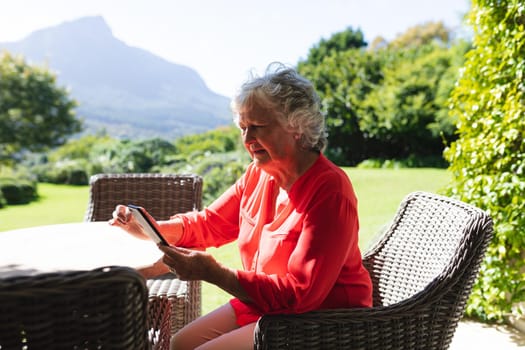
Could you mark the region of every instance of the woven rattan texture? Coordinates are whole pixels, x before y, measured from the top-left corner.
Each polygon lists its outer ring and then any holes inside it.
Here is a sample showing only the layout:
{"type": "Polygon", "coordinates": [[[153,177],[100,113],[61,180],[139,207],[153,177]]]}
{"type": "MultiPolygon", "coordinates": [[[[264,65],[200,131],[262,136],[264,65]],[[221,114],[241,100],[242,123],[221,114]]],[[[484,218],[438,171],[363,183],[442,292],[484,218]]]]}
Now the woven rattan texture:
{"type": "Polygon", "coordinates": [[[158,297],[167,298],[170,303],[171,315],[170,329],[172,334],[201,315],[201,289],[199,284],[195,281],[181,281],[175,278],[170,274],[147,280],[150,297],[158,297]]]}
{"type": "Polygon", "coordinates": [[[401,204],[391,225],[381,238],[363,257],[364,264],[370,272],[374,288],[374,307],[366,309],[341,309],[317,311],[298,315],[282,315],[264,316],[258,323],[255,336],[255,349],[418,349],[448,349],[458,323],[464,312],[465,305],[476,277],[487,246],[492,236],[492,220],[486,213],[472,206],[446,197],[418,191],[407,196],[401,204]]]}
{"type": "Polygon", "coordinates": [[[200,209],[202,205],[202,178],[196,175],[166,174],[99,174],[91,177],[90,182],[90,196],[85,221],[105,221],[110,219],[117,204],[134,204],[146,208],[151,215],[158,220],[165,220],[175,213],[180,213],[200,209]]]}
{"type": "Polygon", "coordinates": [[[109,267],[94,270],[43,274],[30,276],[21,276],[0,280],[0,349],[150,349],[147,327],[147,290],[143,278],[134,270],[122,267],[109,267]]]}
{"type": "Polygon", "coordinates": [[[148,299],[148,336],[153,350],[158,350],[169,349],[171,334],[171,309],[169,300],[166,298],[160,298],[154,295],[148,299]]]}
{"type": "MultiPolygon", "coordinates": [[[[165,220],[175,214],[202,209],[202,191],[203,181],[200,176],[191,174],[148,174],[100,174],[92,176],[90,180],[90,198],[86,214],[85,221],[102,221],[110,219],[117,204],[133,204],[143,206],[156,220],[165,220]]],[[[184,325],[201,315],[201,281],[181,281],[168,274],[148,281],[150,306],[152,310],[149,314],[149,323],[151,327],[164,317],[164,310],[159,306],[164,305],[169,308],[169,325],[170,333],[173,334],[184,325]],[[168,305],[155,301],[156,299],[168,299],[168,305]]],[[[161,344],[165,336],[161,334],[160,338],[161,344]]]]}

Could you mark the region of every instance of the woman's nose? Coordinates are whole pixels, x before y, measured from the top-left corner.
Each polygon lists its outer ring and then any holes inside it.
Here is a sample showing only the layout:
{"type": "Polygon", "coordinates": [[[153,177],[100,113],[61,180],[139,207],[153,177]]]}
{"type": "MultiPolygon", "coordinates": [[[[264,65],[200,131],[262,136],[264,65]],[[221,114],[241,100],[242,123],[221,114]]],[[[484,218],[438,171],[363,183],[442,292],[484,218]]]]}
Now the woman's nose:
{"type": "Polygon", "coordinates": [[[254,142],[255,140],[252,129],[250,128],[246,128],[243,132],[242,136],[243,138],[244,143],[254,142]]]}

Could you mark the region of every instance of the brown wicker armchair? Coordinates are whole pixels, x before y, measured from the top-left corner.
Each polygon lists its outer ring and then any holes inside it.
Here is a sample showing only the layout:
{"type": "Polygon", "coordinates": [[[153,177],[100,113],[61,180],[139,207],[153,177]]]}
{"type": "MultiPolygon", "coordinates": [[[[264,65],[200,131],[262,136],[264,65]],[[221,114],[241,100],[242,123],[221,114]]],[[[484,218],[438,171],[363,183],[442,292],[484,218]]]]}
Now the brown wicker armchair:
{"type": "MultiPolygon", "coordinates": [[[[117,204],[134,204],[144,207],[155,218],[159,220],[165,220],[175,213],[182,213],[194,210],[200,210],[202,206],[202,190],[203,182],[200,176],[189,174],[185,175],[179,174],[100,174],[90,177],[90,200],[84,221],[104,221],[111,218],[113,210],[117,204]]],[[[154,304],[154,300],[158,298],[166,298],[170,301],[171,309],[171,334],[201,315],[201,281],[182,282],[170,274],[148,280],[147,285],[149,289],[150,307],[154,304]]],[[[150,313],[151,318],[155,318],[154,314],[150,313]]],[[[156,320],[151,319],[150,323],[156,320]]]]}
{"type": "Polygon", "coordinates": [[[88,207],[84,221],[105,221],[110,219],[117,204],[134,204],[144,207],[156,220],[165,220],[176,213],[181,213],[201,209],[202,203],[202,178],[196,175],[166,174],[98,174],[91,177],[90,182],[90,195],[88,207]]]}
{"type": "Polygon", "coordinates": [[[0,279],[0,349],[151,349],[151,335],[158,332],[147,329],[147,289],[143,279],[135,270],[123,267],[107,267],[88,271],[78,271],[49,273],[0,279]]]}
{"type": "Polygon", "coordinates": [[[448,349],[458,323],[464,312],[465,305],[476,277],[488,243],[492,236],[492,220],[486,213],[468,204],[435,194],[416,192],[407,196],[401,204],[391,226],[382,237],[364,256],[364,263],[371,275],[374,288],[374,307],[366,309],[340,309],[316,311],[298,315],[275,315],[262,317],[257,324],[255,335],[255,349],[418,349],[423,350],[448,349]]]}

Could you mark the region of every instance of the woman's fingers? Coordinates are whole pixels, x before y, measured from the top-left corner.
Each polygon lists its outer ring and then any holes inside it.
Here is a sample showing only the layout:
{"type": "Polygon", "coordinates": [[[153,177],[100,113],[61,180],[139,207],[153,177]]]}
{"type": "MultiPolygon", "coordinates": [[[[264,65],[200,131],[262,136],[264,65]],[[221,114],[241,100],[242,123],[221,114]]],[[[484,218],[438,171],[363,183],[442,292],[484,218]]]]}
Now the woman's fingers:
{"type": "Polygon", "coordinates": [[[128,207],[124,205],[117,205],[114,210],[112,214],[112,218],[108,222],[110,225],[119,227],[136,237],[136,238],[148,240],[150,239],[148,235],[144,233],[141,225],[135,220],[128,207]]]}
{"type": "Polygon", "coordinates": [[[129,210],[127,206],[121,205],[117,205],[115,209],[112,213],[112,220],[111,218],[109,222],[111,225],[115,225],[120,226],[127,225],[130,219],[130,214],[129,210]]]}
{"type": "Polygon", "coordinates": [[[164,258],[163,260],[166,265],[171,266],[177,266],[181,264],[184,264],[185,260],[188,260],[184,258],[187,257],[187,252],[184,251],[183,248],[173,247],[171,246],[159,245],[159,249],[164,253],[164,258]]]}
{"type": "Polygon", "coordinates": [[[210,264],[216,261],[207,253],[184,248],[171,246],[169,247],[159,245],[159,249],[164,252],[163,262],[176,273],[181,280],[207,280],[210,264]]]}

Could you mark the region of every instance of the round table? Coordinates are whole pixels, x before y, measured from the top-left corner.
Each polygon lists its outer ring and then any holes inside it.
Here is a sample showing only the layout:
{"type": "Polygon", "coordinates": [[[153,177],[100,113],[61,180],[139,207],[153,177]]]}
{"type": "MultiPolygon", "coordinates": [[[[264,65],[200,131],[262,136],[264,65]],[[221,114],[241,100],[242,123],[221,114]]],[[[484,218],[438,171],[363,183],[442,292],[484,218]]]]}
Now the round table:
{"type": "MultiPolygon", "coordinates": [[[[137,239],[120,228],[112,226],[105,222],[85,222],[66,224],[39,226],[28,228],[0,232],[0,278],[22,275],[34,275],[40,273],[73,270],[88,270],[106,266],[125,266],[136,268],[147,266],[152,264],[162,257],[162,253],[153,241],[137,239]]],[[[171,274],[164,274],[147,280],[150,307],[156,305],[156,300],[160,298],[166,298],[170,301],[169,307],[171,334],[201,315],[201,286],[200,281],[181,281],[171,274]]]]}
{"type": "Polygon", "coordinates": [[[16,274],[31,274],[67,270],[84,270],[113,265],[127,266],[135,268],[152,264],[161,257],[162,253],[152,241],[141,240],[134,237],[117,227],[110,226],[107,222],[83,222],[79,223],[39,226],[22,229],[0,232],[0,278],[16,274]]]}

